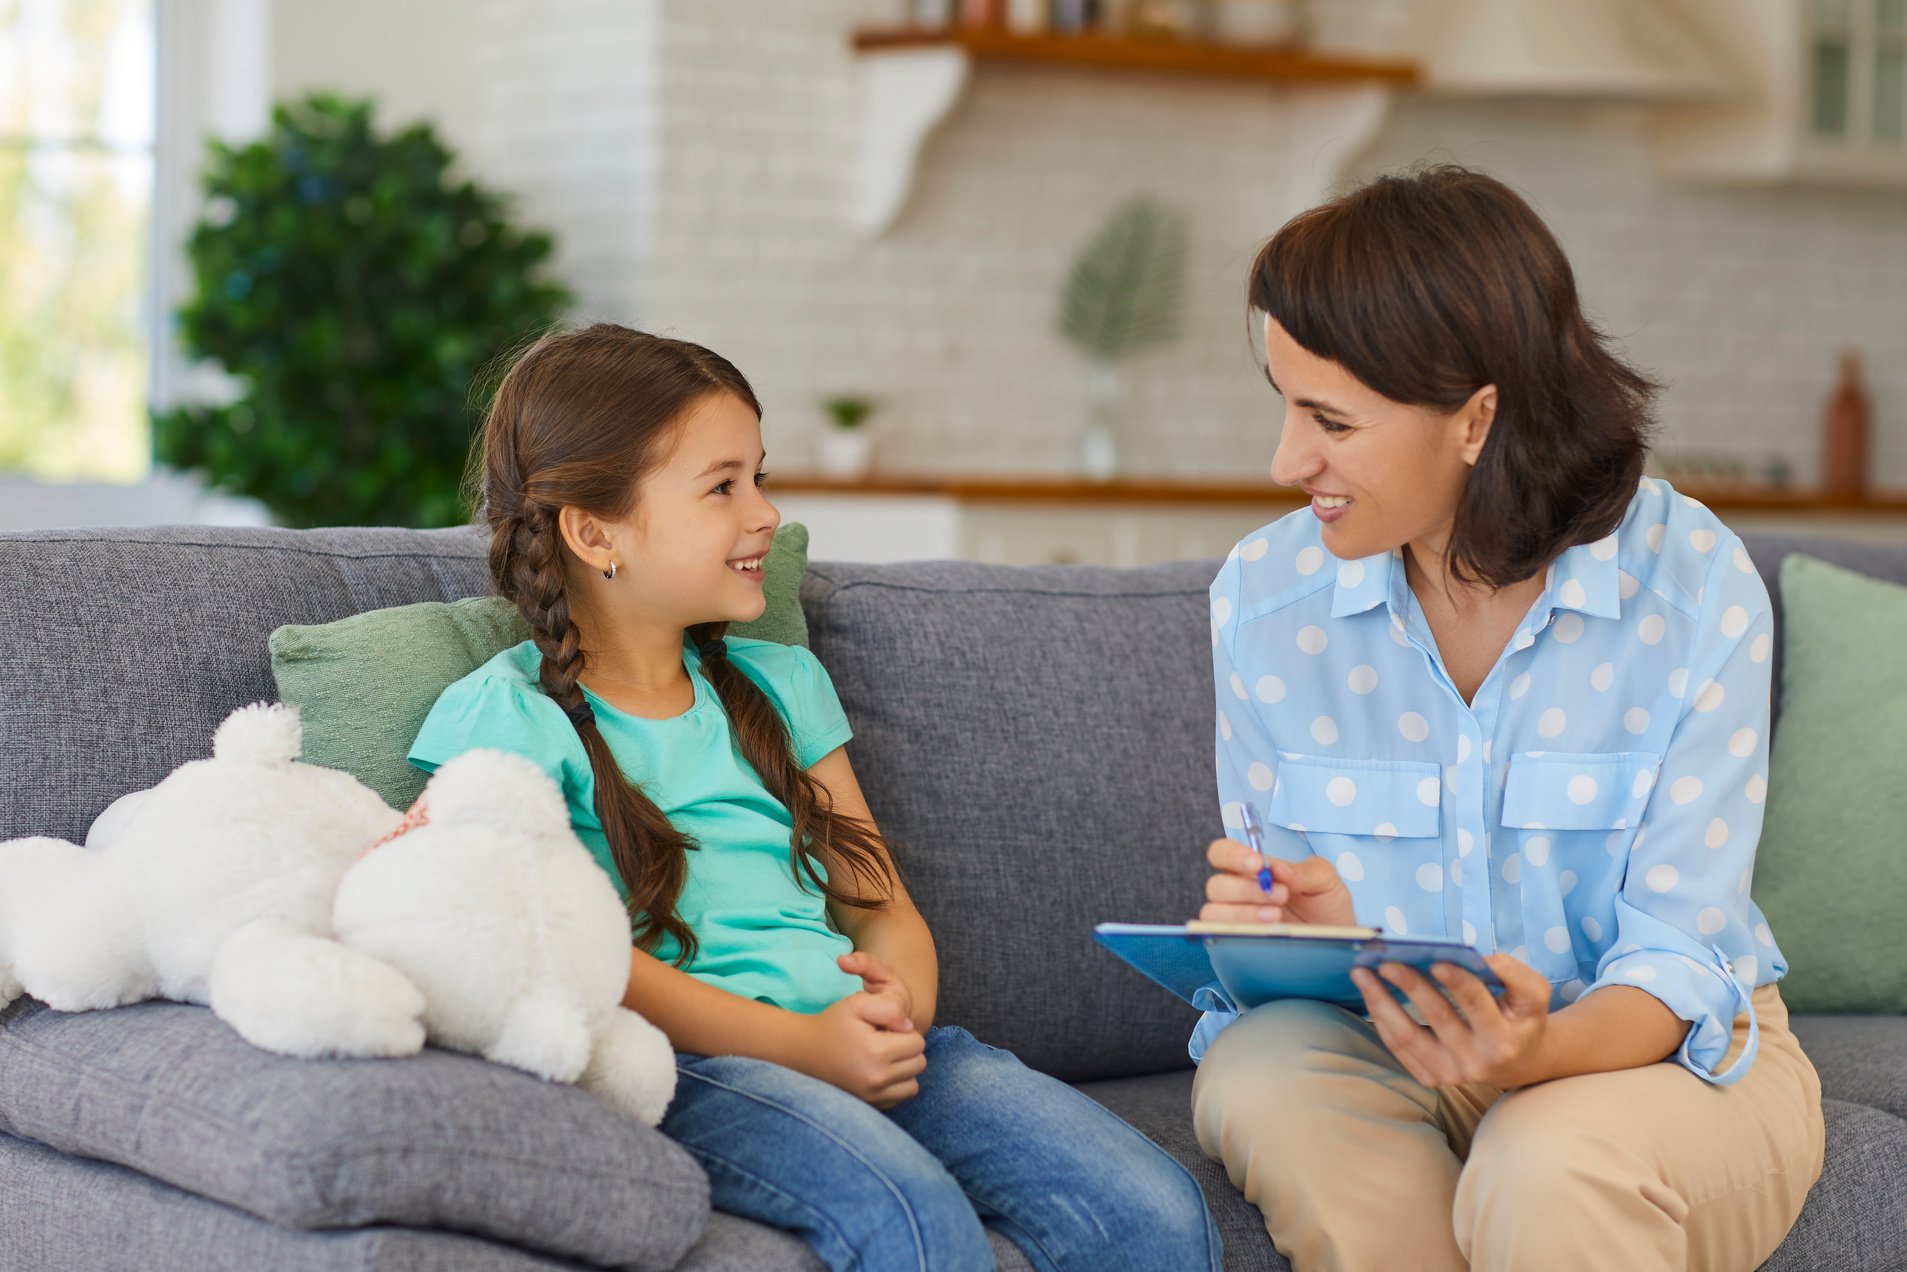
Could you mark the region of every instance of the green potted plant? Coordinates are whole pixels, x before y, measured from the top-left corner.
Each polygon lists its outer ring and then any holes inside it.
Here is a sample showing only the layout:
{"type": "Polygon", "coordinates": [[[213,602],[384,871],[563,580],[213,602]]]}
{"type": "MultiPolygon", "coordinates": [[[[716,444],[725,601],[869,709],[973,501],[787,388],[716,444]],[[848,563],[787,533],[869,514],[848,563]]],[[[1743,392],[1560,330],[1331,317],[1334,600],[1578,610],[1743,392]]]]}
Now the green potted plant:
{"type": "Polygon", "coordinates": [[[824,398],[821,403],[830,423],[818,440],[816,457],[819,470],[828,476],[852,480],[863,476],[870,470],[872,457],[872,436],[865,423],[876,405],[870,398],[854,395],[837,395],[824,398]]]}
{"type": "Polygon", "coordinates": [[[154,415],[155,452],[162,463],[198,472],[211,487],[260,499],[282,524],[448,525],[463,520],[461,485],[474,427],[488,401],[481,372],[559,318],[569,295],[543,275],[553,245],[548,235],[512,226],[503,198],[453,174],[453,155],[423,123],[384,137],[373,128],[371,103],[320,94],[275,108],[268,136],[240,147],[211,142],[204,183],[206,210],[187,242],[197,290],[178,312],[178,332],[188,354],[220,363],[237,388],[233,401],[183,406],[154,415]]]}
{"type": "Polygon", "coordinates": [[[1090,480],[1110,480],[1120,471],[1123,424],[1122,362],[1137,352],[1177,336],[1182,308],[1187,233],[1183,217],[1148,198],[1136,198],[1116,210],[1075,258],[1062,293],[1058,323],[1061,334],[1088,356],[1087,407],[1079,448],[1081,469],[1090,480]]]}

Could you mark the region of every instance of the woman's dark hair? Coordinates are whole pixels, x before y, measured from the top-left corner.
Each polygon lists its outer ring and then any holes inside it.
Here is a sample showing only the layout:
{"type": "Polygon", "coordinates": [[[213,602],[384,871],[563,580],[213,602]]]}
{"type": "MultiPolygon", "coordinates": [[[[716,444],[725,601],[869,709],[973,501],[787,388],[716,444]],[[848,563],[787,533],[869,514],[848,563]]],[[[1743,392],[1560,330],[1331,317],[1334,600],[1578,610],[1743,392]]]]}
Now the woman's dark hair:
{"type": "MultiPolygon", "coordinates": [[[[760,417],[760,402],[734,365],[701,346],[601,322],[578,331],[546,335],[521,355],[501,381],[486,417],[480,444],[481,518],[491,532],[489,561],[494,587],[518,607],[541,655],[540,685],[571,716],[595,774],[595,806],[618,873],[626,886],[635,944],[652,953],[666,936],[679,943],[679,964],[693,958],[697,938],[675,909],[687,875],[686,852],[696,847],[621,770],[585,703],[579,680],[586,670],[582,635],[567,602],[566,550],[557,521],[566,505],[612,521],[632,512],[638,480],[664,459],[678,423],[711,394],[730,393],[760,417]]],[[[791,815],[791,867],[834,901],[870,909],[885,906],[893,876],[884,842],[871,823],[834,811],[826,789],[797,763],[786,721],[754,681],[726,657],[703,659],[702,672],[719,696],[742,755],[791,815]],[[823,850],[845,866],[859,886],[846,890],[822,877],[815,860],[823,850]]],[[[697,645],[723,636],[727,623],[709,623],[689,630],[697,645]]]]}
{"type": "Polygon", "coordinates": [[[1453,577],[1501,586],[1530,577],[1567,546],[1599,539],[1618,527],[1643,472],[1657,384],[1606,348],[1606,337],[1582,314],[1572,270],[1553,235],[1524,200],[1493,177],[1457,166],[1431,166],[1404,175],[1389,175],[1289,220],[1259,253],[1250,271],[1250,308],[1271,316],[1306,351],[1340,366],[1388,400],[1448,413],[1456,410],[1485,384],[1498,389],[1494,422],[1459,499],[1447,555],[1453,577]]]}

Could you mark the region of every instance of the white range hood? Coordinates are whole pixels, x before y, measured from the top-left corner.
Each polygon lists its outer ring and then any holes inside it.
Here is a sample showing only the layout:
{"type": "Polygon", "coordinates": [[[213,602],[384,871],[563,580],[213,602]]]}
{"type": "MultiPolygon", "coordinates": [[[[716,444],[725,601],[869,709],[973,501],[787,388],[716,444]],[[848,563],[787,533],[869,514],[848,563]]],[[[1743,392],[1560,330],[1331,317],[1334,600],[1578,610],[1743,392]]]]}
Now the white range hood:
{"type": "Polygon", "coordinates": [[[1420,59],[1427,91],[1447,94],[1560,96],[1642,101],[1701,101],[1731,95],[1736,82],[1681,14],[1674,0],[1421,0],[1410,51],[1420,59]]]}

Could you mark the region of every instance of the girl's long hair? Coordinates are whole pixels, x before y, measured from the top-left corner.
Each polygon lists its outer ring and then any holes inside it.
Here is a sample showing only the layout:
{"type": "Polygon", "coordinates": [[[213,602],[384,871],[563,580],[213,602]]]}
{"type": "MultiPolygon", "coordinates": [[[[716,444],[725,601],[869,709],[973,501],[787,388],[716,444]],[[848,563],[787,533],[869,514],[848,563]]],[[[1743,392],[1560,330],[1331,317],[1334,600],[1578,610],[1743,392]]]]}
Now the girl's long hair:
{"type": "MultiPolygon", "coordinates": [[[[585,703],[579,681],[587,669],[582,638],[567,598],[566,551],[557,522],[561,508],[574,507],[607,520],[623,520],[632,512],[638,481],[661,461],[679,423],[709,394],[730,393],[760,416],[760,402],[734,365],[701,346],[601,322],[580,330],[546,335],[521,355],[497,387],[481,436],[480,515],[490,532],[489,566],[496,591],[516,604],[541,655],[540,688],[568,712],[585,703]]],[[[891,895],[892,867],[884,840],[870,822],[834,811],[826,789],[797,763],[786,720],[748,675],[724,657],[703,660],[702,673],[717,693],[741,754],[791,815],[790,868],[835,902],[880,909],[891,895]],[[821,853],[846,866],[856,886],[842,887],[816,867],[821,853]]],[[[626,895],[636,946],[653,953],[667,936],[678,943],[680,965],[693,959],[697,937],[675,910],[687,875],[686,853],[697,848],[622,771],[590,713],[578,713],[577,729],[594,774],[595,807],[626,895]]],[[[691,627],[697,645],[723,635],[726,622],[691,627]]]]}

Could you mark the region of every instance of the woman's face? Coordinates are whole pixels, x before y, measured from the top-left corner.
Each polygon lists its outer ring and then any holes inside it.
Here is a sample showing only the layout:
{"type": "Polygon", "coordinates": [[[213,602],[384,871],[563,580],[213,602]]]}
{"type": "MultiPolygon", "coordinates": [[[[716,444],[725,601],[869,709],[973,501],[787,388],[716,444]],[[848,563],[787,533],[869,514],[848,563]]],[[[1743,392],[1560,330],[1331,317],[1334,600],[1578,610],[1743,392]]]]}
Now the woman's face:
{"type": "Polygon", "coordinates": [[[1266,319],[1267,373],[1286,405],[1270,476],[1279,484],[1298,486],[1312,496],[1311,510],[1321,522],[1324,547],[1341,560],[1356,559],[1413,544],[1440,560],[1463,486],[1487,435],[1495,404],[1495,386],[1485,386],[1451,415],[1392,401],[1369,388],[1342,366],[1307,352],[1269,315],[1266,319]]]}

